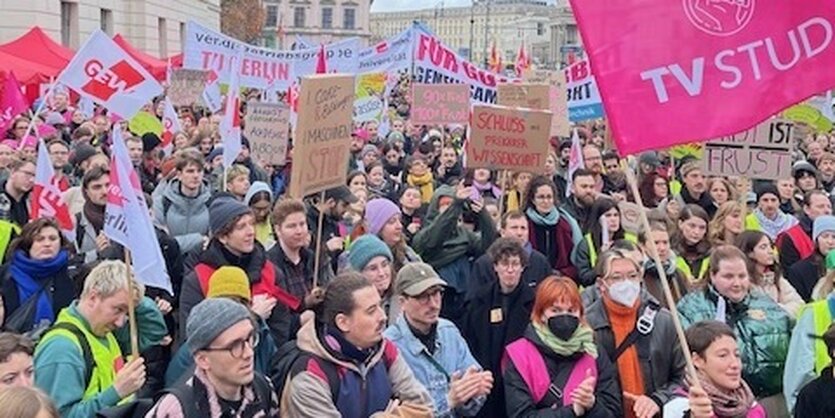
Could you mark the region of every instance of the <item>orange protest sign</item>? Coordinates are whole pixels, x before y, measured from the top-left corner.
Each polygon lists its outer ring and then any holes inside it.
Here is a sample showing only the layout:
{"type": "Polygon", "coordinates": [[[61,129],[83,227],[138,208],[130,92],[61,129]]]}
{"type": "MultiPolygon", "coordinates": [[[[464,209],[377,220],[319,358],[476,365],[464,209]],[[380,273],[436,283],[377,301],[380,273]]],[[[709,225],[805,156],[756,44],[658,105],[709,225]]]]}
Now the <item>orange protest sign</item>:
{"type": "Polygon", "coordinates": [[[473,119],[471,127],[471,137],[466,150],[467,166],[473,168],[503,169],[516,171],[541,172],[544,168],[549,148],[549,132],[551,120],[551,113],[547,111],[484,105],[475,105],[473,109],[473,119]]]}
{"type": "Polygon", "coordinates": [[[293,163],[291,176],[290,195],[298,198],[344,184],[347,172],[351,138],[354,95],[354,77],[350,75],[334,74],[325,74],[302,77],[298,108],[298,116],[294,138],[293,163]]]}
{"type": "Polygon", "coordinates": [[[570,126],[568,114],[568,106],[566,90],[566,77],[564,72],[560,71],[556,71],[533,69],[529,69],[523,73],[523,78],[527,83],[544,84],[549,85],[549,95],[550,99],[549,108],[553,114],[551,128],[551,135],[554,136],[566,137],[570,136],[570,126]]]}
{"type": "Polygon", "coordinates": [[[413,84],[413,104],[411,110],[411,122],[416,125],[453,124],[464,124],[468,122],[470,105],[470,87],[465,84],[413,84]]]}
{"type": "Polygon", "coordinates": [[[499,84],[497,88],[498,94],[497,104],[509,107],[517,107],[541,110],[549,110],[550,97],[549,96],[549,86],[545,84],[517,83],[510,83],[506,84],[499,84]]]}

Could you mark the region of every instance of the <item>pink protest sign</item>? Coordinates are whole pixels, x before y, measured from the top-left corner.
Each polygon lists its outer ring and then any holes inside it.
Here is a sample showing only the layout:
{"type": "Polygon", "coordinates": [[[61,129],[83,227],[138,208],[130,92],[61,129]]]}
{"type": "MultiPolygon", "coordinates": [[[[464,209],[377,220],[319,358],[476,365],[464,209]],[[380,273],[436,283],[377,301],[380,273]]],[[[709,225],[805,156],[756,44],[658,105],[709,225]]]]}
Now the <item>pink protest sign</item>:
{"type": "Polygon", "coordinates": [[[413,84],[413,106],[411,112],[412,123],[419,125],[448,124],[463,124],[468,122],[470,105],[470,86],[465,84],[413,84]]]}

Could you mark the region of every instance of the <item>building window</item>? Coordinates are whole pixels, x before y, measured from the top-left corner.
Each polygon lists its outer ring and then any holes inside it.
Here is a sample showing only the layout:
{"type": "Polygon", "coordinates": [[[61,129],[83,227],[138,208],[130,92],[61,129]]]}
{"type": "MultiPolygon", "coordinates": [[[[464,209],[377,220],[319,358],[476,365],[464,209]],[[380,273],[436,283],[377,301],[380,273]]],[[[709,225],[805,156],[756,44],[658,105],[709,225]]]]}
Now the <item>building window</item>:
{"type": "Polygon", "coordinates": [[[159,52],[161,57],[168,57],[167,40],[167,22],[165,18],[158,18],[158,32],[159,48],[159,52]]]}
{"type": "Polygon", "coordinates": [[[344,14],[343,27],[345,29],[355,29],[355,9],[349,8],[344,10],[344,14]]]}
{"type": "Polygon", "coordinates": [[[266,18],[265,27],[277,27],[278,15],[278,5],[266,5],[266,18]]]}
{"type": "Polygon", "coordinates": [[[332,26],[333,18],[333,9],[329,7],[326,7],[322,9],[322,28],[325,29],[331,29],[333,25],[332,26]]]}
{"type": "Polygon", "coordinates": [[[61,41],[63,45],[72,48],[77,48],[78,36],[78,4],[73,2],[63,1],[61,3],[61,41]]]}
{"type": "Polygon", "coordinates": [[[100,29],[107,34],[111,36],[113,35],[113,11],[106,9],[100,9],[100,29]]]}
{"type": "Polygon", "coordinates": [[[294,8],[294,27],[300,28],[301,27],[305,27],[305,9],[302,7],[298,7],[294,8]]]}
{"type": "Polygon", "coordinates": [[[545,33],[545,27],[544,23],[540,22],[537,23],[536,32],[538,36],[543,36],[545,33]]]}

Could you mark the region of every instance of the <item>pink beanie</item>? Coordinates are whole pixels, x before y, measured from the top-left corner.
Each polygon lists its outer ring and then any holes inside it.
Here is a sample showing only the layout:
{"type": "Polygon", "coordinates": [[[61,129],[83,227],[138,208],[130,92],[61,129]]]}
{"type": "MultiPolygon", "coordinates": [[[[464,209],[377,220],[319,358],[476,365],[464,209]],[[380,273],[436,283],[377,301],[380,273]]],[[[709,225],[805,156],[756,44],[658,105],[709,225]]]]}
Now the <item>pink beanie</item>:
{"type": "Polygon", "coordinates": [[[368,233],[375,235],[379,233],[388,221],[394,216],[402,213],[400,208],[390,200],[383,198],[376,198],[367,202],[365,210],[365,218],[368,229],[368,233]]]}

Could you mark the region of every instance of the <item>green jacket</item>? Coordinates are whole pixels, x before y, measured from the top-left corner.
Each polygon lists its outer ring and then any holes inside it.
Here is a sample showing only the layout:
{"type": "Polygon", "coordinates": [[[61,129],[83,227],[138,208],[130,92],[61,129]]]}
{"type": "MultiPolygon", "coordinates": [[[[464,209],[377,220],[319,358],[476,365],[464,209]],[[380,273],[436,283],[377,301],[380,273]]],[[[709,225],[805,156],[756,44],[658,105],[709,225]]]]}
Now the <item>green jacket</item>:
{"type": "Polygon", "coordinates": [[[427,216],[429,224],[416,234],[412,242],[412,247],[422,260],[436,269],[442,268],[464,256],[469,255],[476,258],[484,253],[494,241],[497,234],[495,225],[486,210],[482,210],[478,215],[478,229],[480,233],[473,232],[459,225],[458,221],[465,209],[465,200],[456,199],[454,188],[444,185],[436,190],[429,205],[427,216]],[[438,212],[438,202],[441,196],[453,197],[454,201],[444,213],[438,212]]]}
{"type": "Polygon", "coordinates": [[[794,321],[780,306],[766,295],[756,290],[752,290],[747,297],[738,303],[731,302],[719,295],[709,284],[704,290],[691,293],[682,298],[677,305],[682,325],[685,329],[694,323],[704,320],[722,320],[717,315],[717,305],[721,298],[725,303],[725,321],[735,332],[741,355],[743,368],[742,376],[751,388],[755,396],[759,398],[781,393],[784,367],[794,321]]]}
{"type": "MultiPolygon", "coordinates": [[[[121,400],[114,387],[110,387],[92,398],[84,399],[85,388],[88,386],[85,377],[86,364],[78,344],[68,338],[61,336],[55,336],[38,345],[34,356],[35,384],[45,392],[52,399],[63,418],[82,418],[92,417],[100,410],[114,406],[121,400]]],[[[136,307],[136,318],[140,352],[159,343],[168,333],[163,317],[153,300],[146,297],[136,307]]],[[[130,354],[130,337],[126,318],[124,327],[113,331],[124,355],[130,354]]],[[[76,299],[65,311],[77,318],[84,324],[89,324],[78,312],[76,299]]],[[[101,344],[107,344],[107,338],[99,338],[101,344]]]]}

